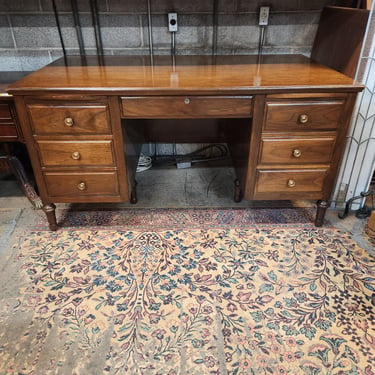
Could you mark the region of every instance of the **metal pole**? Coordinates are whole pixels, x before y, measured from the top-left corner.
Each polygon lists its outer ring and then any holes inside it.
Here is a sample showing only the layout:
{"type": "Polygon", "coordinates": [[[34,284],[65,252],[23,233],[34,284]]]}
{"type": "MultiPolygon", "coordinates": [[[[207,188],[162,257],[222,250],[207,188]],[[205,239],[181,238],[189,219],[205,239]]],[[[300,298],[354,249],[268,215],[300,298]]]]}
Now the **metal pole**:
{"type": "Polygon", "coordinates": [[[153,48],[152,31],[152,27],[151,8],[151,1],[149,0],[147,0],[147,8],[148,24],[148,28],[149,44],[149,48],[151,61],[151,65],[153,65],[153,48]]]}
{"type": "Polygon", "coordinates": [[[58,30],[58,32],[61,44],[64,56],[64,57],[66,56],[66,52],[64,43],[62,33],[61,26],[59,20],[58,13],[56,5],[55,0],[52,0],[52,4],[54,13],[57,26],[58,30]]]}
{"type": "Polygon", "coordinates": [[[97,4],[96,0],[90,0],[90,4],[93,22],[95,34],[96,42],[96,44],[98,55],[103,55],[103,49],[101,37],[100,27],[98,13],[97,4]]]}
{"type": "Polygon", "coordinates": [[[71,0],[71,4],[74,22],[76,30],[77,38],[81,56],[85,55],[85,51],[84,46],[82,32],[79,17],[77,2],[76,0],[71,0]]]}
{"type": "Polygon", "coordinates": [[[217,52],[217,37],[218,19],[218,13],[217,15],[218,4],[217,0],[213,0],[213,31],[212,50],[212,55],[215,56],[216,56],[217,52]]]}

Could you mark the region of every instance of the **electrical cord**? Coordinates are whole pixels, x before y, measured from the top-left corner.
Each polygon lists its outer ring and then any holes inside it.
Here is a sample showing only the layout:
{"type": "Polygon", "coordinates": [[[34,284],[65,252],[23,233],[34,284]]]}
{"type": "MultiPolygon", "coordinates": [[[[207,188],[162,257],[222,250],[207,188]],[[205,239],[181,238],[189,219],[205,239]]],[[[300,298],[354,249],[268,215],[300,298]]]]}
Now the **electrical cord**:
{"type": "Polygon", "coordinates": [[[141,154],[138,161],[136,172],[142,172],[147,170],[151,168],[153,164],[163,165],[185,163],[196,163],[217,160],[222,160],[228,157],[228,150],[226,146],[222,144],[210,144],[194,151],[183,155],[179,155],[165,156],[163,157],[159,156],[154,161],[152,157],[141,154]],[[207,156],[208,155],[204,153],[211,149],[211,155],[207,156]],[[214,149],[218,150],[218,153],[214,156],[214,149]]]}
{"type": "Polygon", "coordinates": [[[194,163],[226,159],[228,156],[228,149],[226,145],[220,144],[210,144],[194,151],[183,155],[174,155],[158,156],[154,161],[155,164],[162,165],[167,165],[183,163],[194,163]],[[211,149],[211,153],[208,157],[206,152],[211,149]],[[218,150],[217,154],[214,156],[213,154],[215,149],[218,150]]]}
{"type": "Polygon", "coordinates": [[[152,158],[148,156],[141,154],[139,159],[137,167],[136,172],[142,172],[147,170],[151,168],[152,166],[152,158]]]}

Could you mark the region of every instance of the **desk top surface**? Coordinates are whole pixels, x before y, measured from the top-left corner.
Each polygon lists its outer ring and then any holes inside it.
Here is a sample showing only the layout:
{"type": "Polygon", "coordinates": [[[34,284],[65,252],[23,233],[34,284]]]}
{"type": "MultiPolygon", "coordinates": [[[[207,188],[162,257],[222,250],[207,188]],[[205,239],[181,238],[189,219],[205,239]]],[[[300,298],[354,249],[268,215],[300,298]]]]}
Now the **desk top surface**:
{"type": "Polygon", "coordinates": [[[355,92],[361,90],[362,86],[351,78],[325,66],[319,64],[301,55],[264,55],[260,57],[256,55],[222,56],[185,56],[177,55],[173,60],[171,56],[104,56],[69,56],[58,60],[10,85],[7,92],[15,94],[62,92],[67,93],[85,93],[113,95],[139,94],[143,93],[152,94],[176,95],[186,93],[265,93],[283,91],[297,92],[302,91],[333,91],[338,90],[355,92]]]}

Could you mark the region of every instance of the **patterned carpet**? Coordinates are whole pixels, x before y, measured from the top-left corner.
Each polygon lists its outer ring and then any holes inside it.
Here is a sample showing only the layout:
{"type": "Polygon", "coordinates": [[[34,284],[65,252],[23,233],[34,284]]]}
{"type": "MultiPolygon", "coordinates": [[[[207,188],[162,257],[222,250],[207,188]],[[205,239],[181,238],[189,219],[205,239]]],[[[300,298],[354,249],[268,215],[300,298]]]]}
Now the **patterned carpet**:
{"type": "Polygon", "coordinates": [[[375,260],[353,242],[348,234],[328,225],[317,229],[310,223],[312,210],[145,210],[123,213],[114,211],[62,213],[63,227],[55,233],[43,229],[46,223],[39,223],[22,237],[13,255],[8,257],[1,276],[0,335],[0,374],[67,374],[71,375],[124,374],[136,375],[219,374],[325,374],[329,375],[358,374],[370,375],[375,373],[375,260]]]}

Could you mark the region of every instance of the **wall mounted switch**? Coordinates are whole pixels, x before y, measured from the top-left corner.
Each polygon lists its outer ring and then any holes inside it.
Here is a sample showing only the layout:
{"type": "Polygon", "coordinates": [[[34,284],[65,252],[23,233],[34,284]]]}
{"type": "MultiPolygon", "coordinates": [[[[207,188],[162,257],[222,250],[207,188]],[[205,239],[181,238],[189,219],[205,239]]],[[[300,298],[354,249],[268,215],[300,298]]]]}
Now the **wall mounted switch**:
{"type": "Polygon", "coordinates": [[[260,26],[264,26],[268,25],[269,16],[269,12],[270,8],[269,6],[262,6],[264,7],[260,7],[259,18],[259,24],[260,26]]]}
{"type": "Polygon", "coordinates": [[[170,32],[177,32],[178,30],[177,13],[175,12],[170,12],[172,13],[168,13],[168,27],[170,32]]]}

